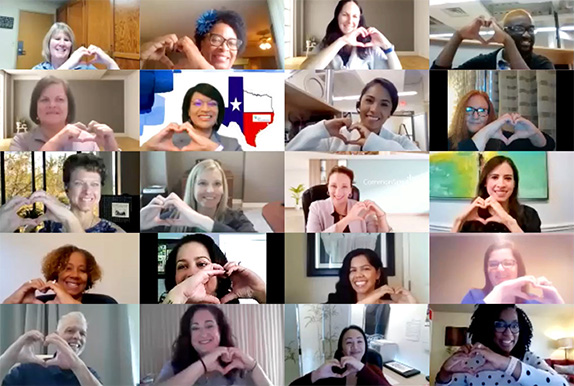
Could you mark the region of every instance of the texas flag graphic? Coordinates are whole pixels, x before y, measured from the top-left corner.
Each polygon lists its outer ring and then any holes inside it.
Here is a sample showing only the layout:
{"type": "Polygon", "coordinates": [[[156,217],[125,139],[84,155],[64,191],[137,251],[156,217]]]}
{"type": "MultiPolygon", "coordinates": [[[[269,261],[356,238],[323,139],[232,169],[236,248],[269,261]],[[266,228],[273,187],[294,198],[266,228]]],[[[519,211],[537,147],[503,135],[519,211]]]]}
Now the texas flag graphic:
{"type": "Polygon", "coordinates": [[[245,137],[246,143],[252,146],[256,146],[255,140],[258,133],[274,122],[273,99],[270,95],[264,94],[259,94],[245,90],[243,85],[244,77],[229,76],[228,80],[228,97],[223,124],[228,127],[230,123],[234,123],[239,126],[245,137]]]}

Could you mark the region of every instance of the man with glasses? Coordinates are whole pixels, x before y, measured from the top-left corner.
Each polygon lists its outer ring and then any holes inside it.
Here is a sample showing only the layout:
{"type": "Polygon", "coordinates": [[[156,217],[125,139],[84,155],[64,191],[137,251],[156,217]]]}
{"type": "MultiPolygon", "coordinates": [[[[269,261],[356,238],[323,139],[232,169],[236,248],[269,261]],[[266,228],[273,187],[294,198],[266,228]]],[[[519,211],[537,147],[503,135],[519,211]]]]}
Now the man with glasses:
{"type": "Polygon", "coordinates": [[[535,26],[531,15],[527,11],[519,9],[510,11],[504,16],[501,27],[494,18],[487,20],[481,16],[475,19],[468,25],[456,31],[433,63],[430,69],[451,69],[454,57],[462,41],[466,39],[479,41],[485,44],[493,42],[498,43],[504,46],[488,54],[482,54],[463,63],[458,69],[474,69],[479,70],[486,69],[497,70],[514,69],[554,69],[552,62],[546,57],[533,53],[535,38],[535,26]],[[490,28],[495,32],[489,40],[485,40],[480,34],[481,27],[490,28]]]}

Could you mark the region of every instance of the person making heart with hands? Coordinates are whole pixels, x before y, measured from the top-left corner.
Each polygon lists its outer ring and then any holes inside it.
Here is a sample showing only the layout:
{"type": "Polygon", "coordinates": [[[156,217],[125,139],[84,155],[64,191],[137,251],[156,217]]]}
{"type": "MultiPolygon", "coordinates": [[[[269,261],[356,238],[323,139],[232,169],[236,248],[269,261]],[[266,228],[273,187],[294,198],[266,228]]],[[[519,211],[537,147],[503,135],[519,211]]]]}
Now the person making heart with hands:
{"type": "Polygon", "coordinates": [[[182,120],[183,124],[171,123],[154,135],[141,146],[145,150],[170,151],[242,151],[237,139],[220,135],[218,131],[224,119],[225,113],[225,104],[222,96],[216,88],[206,83],[199,83],[188,90],[184,97],[182,107],[182,120]]]}
{"type": "Polygon", "coordinates": [[[309,209],[309,215],[306,228],[306,232],[349,232],[353,233],[378,232],[388,232],[393,231],[386,220],[386,214],[377,204],[370,200],[359,202],[350,198],[354,176],[353,171],[343,166],[334,166],[327,176],[327,185],[329,198],[312,202],[309,209]]]}
{"type": "Polygon", "coordinates": [[[189,307],[181,318],[179,335],[174,344],[173,354],[171,360],[166,362],[156,380],[156,385],[191,385],[195,384],[212,385],[223,385],[246,384],[260,386],[267,386],[272,384],[263,369],[255,359],[243,350],[235,345],[230,324],[222,309],[212,305],[195,305],[189,307]]]}
{"type": "Polygon", "coordinates": [[[100,147],[106,151],[115,151],[120,150],[115,138],[113,130],[108,126],[93,120],[86,125],[80,122],[72,123],[75,117],[75,101],[67,81],[53,76],[46,76],[37,83],[32,93],[30,108],[30,117],[38,126],[28,132],[16,134],[10,144],[10,151],[69,151],[73,150],[86,151],[99,151],[100,147]]]}
{"type": "Polygon", "coordinates": [[[454,113],[449,130],[448,139],[448,150],[471,151],[498,150],[519,151],[547,151],[555,149],[555,141],[551,136],[541,131],[530,121],[517,113],[506,113],[497,118],[493,103],[487,93],[476,90],[472,90],[460,98],[454,113]],[[512,132],[504,130],[502,128],[512,128],[512,132]]]}
{"type": "Polygon", "coordinates": [[[343,329],[339,337],[337,348],[333,359],[328,360],[317,369],[294,381],[290,385],[373,385],[390,386],[381,369],[373,364],[367,363],[367,338],[363,330],[354,324],[343,329]]]}
{"type": "Polygon", "coordinates": [[[483,288],[474,288],[469,290],[462,300],[461,304],[516,304],[520,303],[539,304],[564,304],[564,301],[558,291],[546,277],[542,276],[537,277],[526,274],[526,268],[521,254],[513,242],[505,240],[492,243],[485,251],[483,263],[484,268],[485,284],[483,288]]]}
{"type": "Polygon", "coordinates": [[[375,27],[367,27],[362,9],[356,0],[339,0],[334,11],[334,16],[327,27],[325,36],[301,66],[304,69],[402,69],[400,61],[391,42],[375,27]]]}
{"type": "Polygon", "coordinates": [[[84,350],[87,339],[87,322],[82,312],[72,312],[62,316],[58,322],[56,332],[46,336],[37,330],[30,330],[18,338],[0,357],[0,379],[6,384],[22,385],[27,384],[60,384],[65,381],[69,382],[70,376],[78,384],[90,386],[97,386],[101,385],[99,377],[95,371],[86,365],[80,356],[84,350]],[[56,351],[53,357],[45,361],[41,359],[35,354],[34,345],[53,346],[56,351]]]}
{"type": "Polygon", "coordinates": [[[165,304],[230,303],[237,303],[240,298],[251,298],[262,304],[266,302],[266,286],[262,279],[253,271],[241,265],[241,262],[230,262],[213,239],[206,235],[201,234],[187,235],[180,240],[170,253],[165,265],[165,285],[167,294],[162,301],[165,304]]]}
{"type": "Polygon", "coordinates": [[[367,248],[359,248],[351,251],[344,257],[339,273],[339,280],[335,287],[337,292],[329,294],[327,304],[413,304],[418,302],[414,296],[406,289],[400,286],[392,286],[388,285],[387,275],[383,266],[381,258],[375,251],[367,248]]]}
{"type": "Polygon", "coordinates": [[[541,223],[536,210],[528,206],[520,204],[518,200],[518,193],[519,179],[518,170],[511,158],[504,156],[494,156],[482,168],[479,178],[476,197],[455,220],[451,232],[510,232],[514,233],[533,232],[540,232],[541,223]]]}
{"type": "Polygon", "coordinates": [[[540,357],[529,351],[533,336],[532,324],[524,311],[513,304],[491,305],[477,305],[472,317],[468,332],[471,342],[461,347],[445,361],[436,377],[436,385],[468,385],[467,379],[478,385],[492,385],[495,380],[504,385],[566,385],[565,380],[540,357]]]}

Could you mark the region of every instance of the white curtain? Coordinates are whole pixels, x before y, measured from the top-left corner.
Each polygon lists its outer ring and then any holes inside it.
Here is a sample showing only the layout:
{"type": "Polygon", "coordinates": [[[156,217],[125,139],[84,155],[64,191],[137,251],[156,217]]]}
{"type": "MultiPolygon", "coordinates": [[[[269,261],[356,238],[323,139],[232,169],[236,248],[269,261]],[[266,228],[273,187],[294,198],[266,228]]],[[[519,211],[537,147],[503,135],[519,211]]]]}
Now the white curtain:
{"type": "MultiPolygon", "coordinates": [[[[87,337],[85,349],[81,356],[85,364],[95,370],[100,377],[104,385],[135,385],[134,372],[139,366],[136,353],[139,348],[139,333],[137,315],[138,305],[1,305],[0,310],[0,353],[4,352],[22,334],[33,329],[38,330],[45,335],[55,332],[58,320],[63,315],[73,311],[79,311],[83,313],[88,323],[87,337]]],[[[54,354],[53,346],[46,348],[38,344],[35,348],[38,354],[54,354]]]]}
{"type": "MultiPolygon", "coordinates": [[[[283,305],[273,305],[261,304],[253,305],[243,304],[239,305],[220,305],[230,324],[236,345],[257,360],[273,384],[278,385],[284,382],[284,314],[283,305]]],[[[148,375],[156,377],[164,364],[171,359],[171,347],[178,335],[180,319],[189,306],[185,305],[141,305],[140,311],[141,319],[141,347],[140,356],[141,360],[140,379],[148,375]]]]}

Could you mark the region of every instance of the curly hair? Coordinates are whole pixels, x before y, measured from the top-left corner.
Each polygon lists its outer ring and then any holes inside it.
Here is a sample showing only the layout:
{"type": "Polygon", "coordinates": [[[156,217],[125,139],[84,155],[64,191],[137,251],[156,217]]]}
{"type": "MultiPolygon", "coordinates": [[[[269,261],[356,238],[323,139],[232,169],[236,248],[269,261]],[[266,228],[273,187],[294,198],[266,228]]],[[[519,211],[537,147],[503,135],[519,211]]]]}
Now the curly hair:
{"type": "Polygon", "coordinates": [[[352,287],[349,277],[351,268],[351,263],[354,258],[362,255],[366,257],[369,262],[375,269],[381,273],[375,284],[375,288],[378,288],[387,284],[387,277],[380,257],[374,250],[363,248],[351,250],[346,256],[339,271],[339,280],[336,285],[336,292],[329,295],[329,303],[346,304],[353,304],[357,303],[357,296],[356,292],[352,287]]]}
{"type": "Polygon", "coordinates": [[[245,50],[246,44],[246,28],[244,20],[239,13],[231,10],[213,10],[213,9],[205,12],[198,18],[195,31],[194,38],[197,47],[201,47],[201,43],[212,29],[215,24],[220,23],[226,24],[232,28],[241,44],[238,48],[238,56],[245,50]]]}
{"type": "Polygon", "coordinates": [[[63,181],[66,189],[70,181],[72,172],[78,168],[84,169],[90,172],[97,172],[100,176],[101,184],[103,187],[106,176],[106,167],[102,158],[90,153],[80,153],[78,154],[74,154],[65,159],[63,166],[63,181]]]}
{"type": "Polygon", "coordinates": [[[513,304],[489,304],[487,305],[481,304],[476,306],[475,310],[471,318],[471,322],[468,331],[472,344],[479,343],[502,355],[510,355],[522,360],[526,352],[529,350],[533,334],[533,328],[529,318],[524,311],[513,304]],[[517,314],[519,326],[519,330],[518,341],[509,354],[502,351],[494,342],[494,322],[500,319],[501,312],[506,309],[514,309],[517,314]]]}
{"type": "Polygon", "coordinates": [[[94,283],[101,280],[102,274],[101,269],[97,263],[95,257],[88,251],[77,247],[73,245],[65,245],[49,252],[44,258],[42,262],[42,273],[47,281],[57,280],[60,272],[65,269],[70,257],[74,252],[78,252],[82,254],[86,260],[87,280],[86,291],[93,287],[94,283]]]}
{"type": "Polygon", "coordinates": [[[466,108],[469,100],[474,96],[481,96],[488,103],[488,117],[485,125],[490,123],[497,119],[497,118],[494,106],[487,93],[477,90],[472,90],[460,98],[456,107],[449,130],[448,138],[452,148],[448,150],[458,150],[458,144],[464,140],[471,138],[471,134],[466,123],[466,108]]]}
{"type": "Polygon", "coordinates": [[[207,310],[214,316],[219,330],[220,340],[219,347],[235,347],[230,325],[222,310],[218,307],[214,305],[205,305],[203,304],[190,306],[183,315],[180,320],[180,328],[179,334],[172,346],[172,365],[175,374],[184,370],[193,363],[200,359],[199,353],[196,351],[191,342],[191,327],[194,314],[201,310],[207,310]]]}
{"type": "MultiPolygon", "coordinates": [[[[349,2],[353,2],[359,7],[360,13],[358,28],[361,27],[368,28],[364,17],[362,8],[359,4],[357,0],[340,0],[336,6],[333,18],[329,23],[326,29],[326,33],[321,42],[322,47],[326,48],[333,43],[343,35],[339,27],[338,17],[341,12],[344,5],[349,2]]],[[[357,54],[361,59],[365,59],[371,52],[372,48],[357,47],[357,54]]],[[[366,39],[358,36],[357,41],[363,41],[366,39]]],[[[338,53],[340,55],[345,48],[344,46],[338,53]]]]}
{"type": "MultiPolygon", "coordinates": [[[[171,251],[165,264],[165,279],[164,279],[166,291],[168,292],[176,286],[176,265],[178,253],[183,246],[189,243],[194,242],[200,243],[207,249],[211,262],[224,266],[228,261],[225,255],[212,238],[204,234],[192,234],[183,237],[171,251]]],[[[220,299],[231,291],[231,281],[229,278],[217,277],[217,282],[216,297],[220,299]]],[[[238,299],[230,302],[231,303],[238,303],[238,299]]]]}
{"type": "Polygon", "coordinates": [[[343,356],[343,339],[346,332],[352,329],[360,332],[363,336],[365,347],[365,351],[361,359],[361,363],[366,363],[367,357],[368,346],[368,342],[367,337],[363,329],[358,326],[354,325],[350,325],[342,330],[339,337],[337,348],[334,355],[334,359],[340,360],[343,356]]]}

